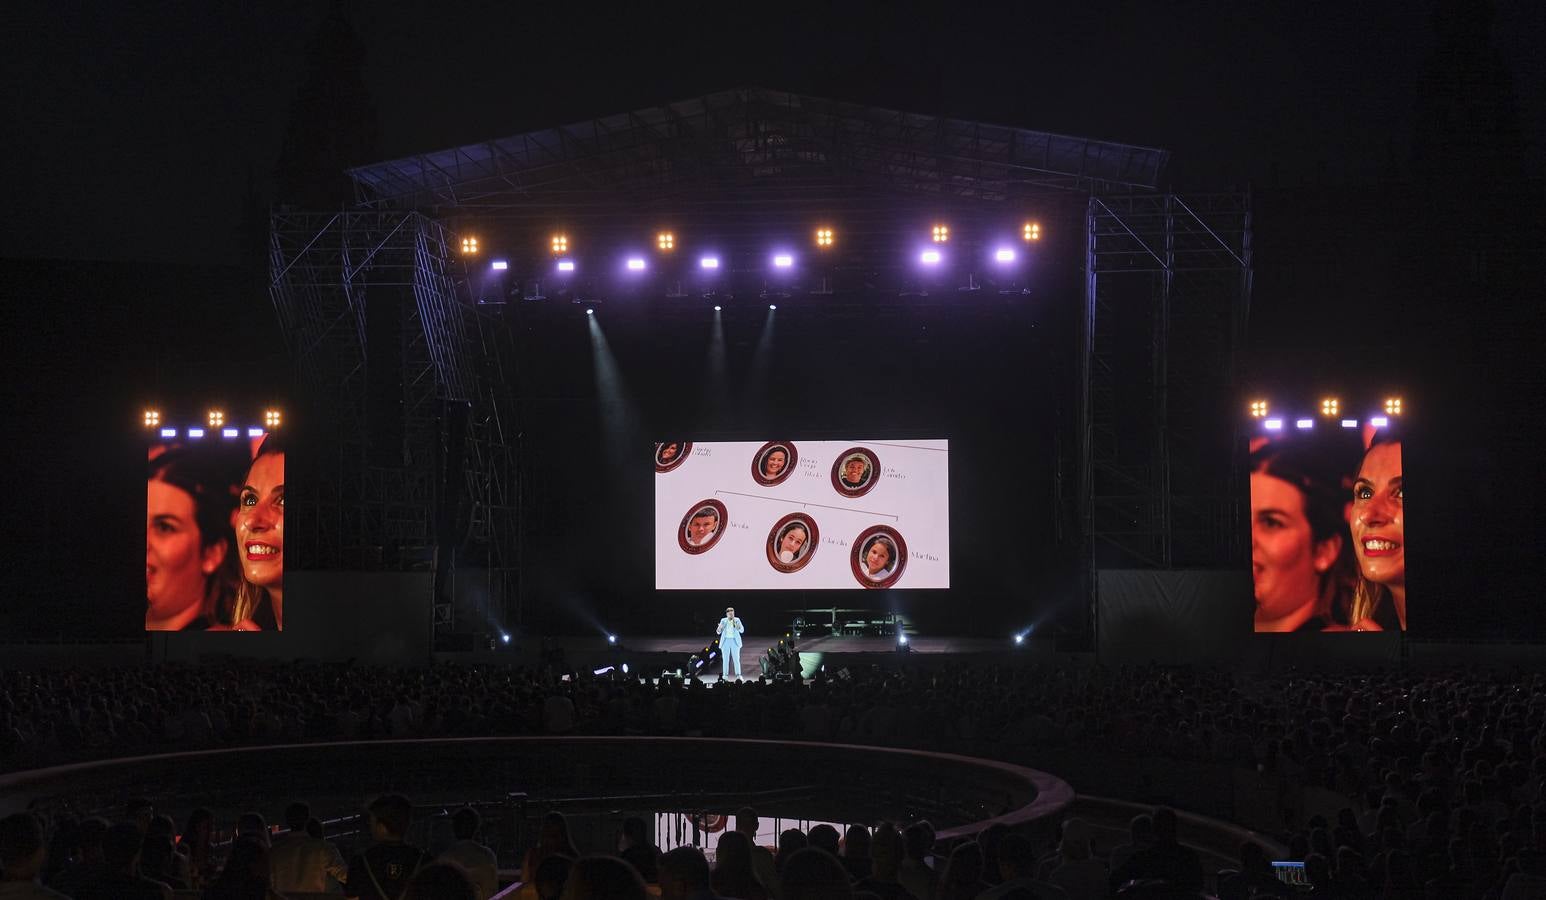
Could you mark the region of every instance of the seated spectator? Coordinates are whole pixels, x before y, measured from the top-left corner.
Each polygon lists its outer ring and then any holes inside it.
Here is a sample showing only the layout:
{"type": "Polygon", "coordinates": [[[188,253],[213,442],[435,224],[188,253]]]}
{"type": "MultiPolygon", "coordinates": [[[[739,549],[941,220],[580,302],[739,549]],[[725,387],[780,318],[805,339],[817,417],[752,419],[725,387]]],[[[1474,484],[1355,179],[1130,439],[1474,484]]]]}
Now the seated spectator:
{"type": "Polygon", "coordinates": [[[751,861],[753,875],[771,898],[778,898],[778,877],[773,852],[758,843],[758,834],[760,830],[760,819],[751,807],[743,807],[737,811],[735,818],[735,829],[747,837],[751,847],[751,861]]]}
{"type": "Polygon", "coordinates": [[[263,815],[255,811],[250,811],[238,817],[235,832],[235,837],[244,837],[249,836],[257,839],[267,847],[271,847],[272,841],[272,834],[263,815]]]}
{"type": "Polygon", "coordinates": [[[660,858],[658,867],[661,900],[712,900],[718,896],[713,890],[711,870],[704,854],[696,847],[684,846],[665,853],[660,858]]]}
{"type": "Polygon", "coordinates": [[[836,828],[827,824],[819,824],[812,827],[807,835],[808,846],[822,850],[835,858],[840,858],[840,835],[836,828]]]}
{"type": "Polygon", "coordinates": [[[1155,837],[1153,846],[1134,852],[1125,864],[1111,874],[1110,885],[1112,891],[1131,880],[1158,880],[1182,889],[1201,890],[1203,883],[1200,859],[1195,851],[1179,843],[1176,833],[1177,821],[1174,811],[1165,807],[1158,807],[1152,815],[1155,837]]]}
{"type": "Polygon", "coordinates": [[[898,882],[898,872],[904,856],[903,839],[892,823],[883,823],[873,832],[871,845],[872,875],[856,884],[855,891],[873,893],[883,900],[920,900],[898,882]]]}
{"type": "Polygon", "coordinates": [[[849,873],[851,879],[857,882],[871,876],[873,869],[871,856],[872,842],[870,831],[866,826],[857,824],[849,827],[843,836],[841,861],[849,873]]]}
{"type": "Polygon", "coordinates": [[[177,847],[179,855],[187,860],[190,886],[197,889],[212,881],[218,870],[212,848],[215,821],[213,813],[209,809],[200,807],[192,811],[178,840],[177,847]]]}
{"type": "Polygon", "coordinates": [[[216,880],[203,891],[203,900],[282,900],[282,896],[272,889],[268,846],[255,835],[243,835],[234,841],[225,865],[216,880]]]}
{"type": "Polygon", "coordinates": [[[646,883],[658,883],[659,876],[658,867],[660,851],[650,838],[645,821],[642,817],[632,816],[624,819],[618,843],[619,856],[637,870],[646,883]]]}
{"type": "Polygon", "coordinates": [[[280,892],[326,893],[347,881],[347,867],[338,850],[330,842],[310,835],[306,829],[311,819],[310,807],[305,803],[294,802],[285,809],[285,820],[288,831],[274,840],[269,855],[269,864],[273,889],[280,892]]]}
{"type": "Polygon", "coordinates": [[[740,831],[731,830],[721,834],[716,846],[716,859],[712,874],[711,883],[715,894],[740,900],[767,900],[768,892],[757,880],[752,869],[750,840],[740,831]]]}
{"type": "Polygon", "coordinates": [[[64,895],[42,885],[40,878],[46,859],[47,849],[41,824],[31,813],[21,812],[0,819],[0,897],[4,900],[63,900],[64,895]]]}
{"type": "Polygon", "coordinates": [[[110,825],[104,818],[92,817],[81,822],[78,829],[80,849],[79,857],[58,871],[53,881],[49,882],[49,886],[61,893],[73,897],[87,884],[105,877],[108,873],[104,849],[104,841],[110,825]]]}
{"type": "Polygon", "coordinates": [[[183,861],[176,853],[171,837],[149,832],[143,839],[138,873],[146,877],[166,884],[174,890],[186,890],[190,888],[189,882],[178,874],[178,864],[183,861]]]}
{"type": "Polygon", "coordinates": [[[122,823],[108,828],[102,840],[104,867],[100,876],[78,887],[71,895],[76,900],[171,900],[173,890],[165,884],[139,875],[137,869],[143,838],[140,827],[132,823],[122,823]]]}
{"type": "Polygon", "coordinates": [[[477,900],[485,900],[498,892],[498,860],[494,851],[476,840],[481,822],[479,813],[470,807],[464,807],[453,814],[451,821],[455,842],[440,854],[439,860],[459,865],[471,880],[477,900]]]}
{"type": "Polygon", "coordinates": [[[1239,847],[1239,868],[1218,873],[1218,900],[1247,900],[1282,890],[1283,884],[1275,875],[1263,848],[1253,841],[1245,841],[1239,847]]]}
{"type": "Polygon", "coordinates": [[[479,900],[483,900],[467,871],[461,866],[453,862],[432,862],[419,869],[408,881],[402,900],[479,900]]]}
{"type": "Polygon", "coordinates": [[[1120,869],[1134,853],[1152,846],[1154,841],[1153,820],[1149,814],[1139,814],[1130,820],[1130,833],[1128,842],[1114,848],[1109,855],[1108,864],[1112,872],[1120,869]]]}
{"type": "Polygon", "coordinates": [[[643,880],[633,868],[621,860],[611,856],[591,855],[575,862],[566,880],[561,900],[648,900],[648,892],[643,880]]]}
{"type": "Polygon", "coordinates": [[[846,871],[836,857],[815,847],[805,847],[789,854],[780,871],[781,900],[853,900],[855,893],[846,871]]]}
{"type": "Polygon", "coordinates": [[[976,841],[960,843],[953,849],[944,867],[936,893],[936,900],[971,900],[991,887],[983,879],[983,857],[981,847],[976,841]]]}
{"type": "Polygon", "coordinates": [[[780,887],[782,885],[782,878],[783,868],[792,854],[809,846],[806,835],[797,828],[790,828],[780,832],[778,850],[774,857],[775,869],[779,874],[780,887]]]}
{"type": "Polygon", "coordinates": [[[544,816],[539,831],[537,843],[526,852],[522,867],[522,881],[529,882],[533,880],[537,868],[546,856],[557,853],[567,856],[572,860],[580,859],[580,855],[570,836],[567,820],[560,812],[552,811],[544,816]]]}
{"type": "Polygon", "coordinates": [[[932,851],[933,830],[926,822],[916,822],[902,831],[904,855],[897,874],[898,883],[919,900],[933,900],[936,887],[936,874],[927,862],[932,851]]]}
{"type": "Polygon", "coordinates": [[[346,897],[368,900],[393,900],[402,896],[411,876],[430,859],[425,852],[405,843],[413,809],[407,798],[400,795],[386,795],[373,802],[369,808],[369,829],[374,843],[364,853],[355,855],[350,861],[343,892],[346,897]]]}
{"type": "Polygon", "coordinates": [[[1034,846],[1029,838],[1019,833],[1012,832],[1005,835],[998,848],[998,854],[1001,883],[980,895],[985,900],[1018,900],[1023,897],[1030,897],[1039,900],[1067,900],[1068,895],[1062,888],[1037,880],[1035,876],[1037,863],[1034,846]]]}
{"type": "Polygon", "coordinates": [[[1101,900],[1107,892],[1109,872],[1105,863],[1093,857],[1091,850],[1091,828],[1085,820],[1076,817],[1065,821],[1062,826],[1057,856],[1049,872],[1043,880],[1062,888],[1072,900],[1101,900]]]}
{"type": "Polygon", "coordinates": [[[562,894],[569,874],[574,864],[574,858],[563,854],[551,854],[545,858],[538,867],[531,885],[533,889],[532,896],[541,900],[559,900],[562,894]]]}

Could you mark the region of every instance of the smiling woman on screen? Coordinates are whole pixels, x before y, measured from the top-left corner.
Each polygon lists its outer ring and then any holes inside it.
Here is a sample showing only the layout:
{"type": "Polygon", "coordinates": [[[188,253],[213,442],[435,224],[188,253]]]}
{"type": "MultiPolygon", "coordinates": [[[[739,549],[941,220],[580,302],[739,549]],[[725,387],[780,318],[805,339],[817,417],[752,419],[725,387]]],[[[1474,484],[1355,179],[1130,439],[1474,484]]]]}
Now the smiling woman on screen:
{"type": "Polygon", "coordinates": [[[236,534],[243,581],[237,595],[232,615],[235,630],[283,630],[283,565],[285,477],[284,472],[285,450],[277,435],[271,433],[264,440],[253,462],[238,500],[236,534]]]}
{"type": "Polygon", "coordinates": [[[1359,576],[1354,592],[1350,618],[1353,630],[1368,631],[1395,629],[1406,630],[1404,543],[1404,490],[1402,474],[1402,446],[1399,440],[1388,438],[1372,444],[1365,455],[1353,488],[1350,524],[1359,566],[1359,576]]]}

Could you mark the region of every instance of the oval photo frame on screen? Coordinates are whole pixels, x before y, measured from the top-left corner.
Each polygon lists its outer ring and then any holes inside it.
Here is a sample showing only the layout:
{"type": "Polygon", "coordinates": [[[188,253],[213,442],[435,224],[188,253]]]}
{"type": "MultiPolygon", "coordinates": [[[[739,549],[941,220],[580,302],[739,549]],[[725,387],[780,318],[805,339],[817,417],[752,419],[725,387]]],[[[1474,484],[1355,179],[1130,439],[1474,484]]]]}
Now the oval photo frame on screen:
{"type": "Polygon", "coordinates": [[[870,492],[879,480],[880,464],[878,457],[873,451],[865,447],[853,447],[846,450],[835,459],[831,472],[832,487],[840,494],[847,497],[860,497],[870,492]]]}
{"type": "Polygon", "coordinates": [[[705,499],[697,502],[684,514],[677,532],[679,546],[684,552],[695,555],[704,553],[713,548],[723,536],[728,518],[727,508],[724,503],[716,499],[705,499]],[[712,526],[700,521],[695,525],[695,520],[701,520],[707,517],[712,517],[712,526]],[[712,531],[705,531],[707,527],[712,527],[712,531]]]}
{"type": "Polygon", "coordinates": [[[668,441],[655,444],[655,472],[659,474],[672,471],[682,465],[690,454],[693,442],[675,441],[668,441]]]}
{"type": "Polygon", "coordinates": [[[896,529],[883,525],[876,525],[862,531],[854,541],[850,553],[851,570],[858,583],[865,588],[882,589],[891,587],[900,579],[907,565],[907,551],[905,541],[896,529]],[[878,541],[887,544],[891,559],[889,566],[881,570],[880,577],[872,577],[865,562],[871,544],[878,541]]]}
{"type": "Polygon", "coordinates": [[[802,512],[796,512],[784,516],[774,524],[765,543],[765,549],[768,562],[777,571],[787,574],[798,572],[810,563],[819,546],[819,530],[812,516],[802,512]],[[798,527],[805,529],[805,538],[798,551],[794,551],[792,558],[785,559],[784,554],[788,552],[781,546],[787,534],[798,527]]]}
{"type": "Polygon", "coordinates": [[[751,461],[751,473],[754,480],[761,486],[776,486],[786,480],[794,470],[798,459],[798,455],[795,445],[788,441],[770,441],[761,446],[751,461]],[[783,451],[782,464],[778,460],[775,451],[783,451]],[[777,471],[769,472],[770,462],[776,467],[777,471]]]}

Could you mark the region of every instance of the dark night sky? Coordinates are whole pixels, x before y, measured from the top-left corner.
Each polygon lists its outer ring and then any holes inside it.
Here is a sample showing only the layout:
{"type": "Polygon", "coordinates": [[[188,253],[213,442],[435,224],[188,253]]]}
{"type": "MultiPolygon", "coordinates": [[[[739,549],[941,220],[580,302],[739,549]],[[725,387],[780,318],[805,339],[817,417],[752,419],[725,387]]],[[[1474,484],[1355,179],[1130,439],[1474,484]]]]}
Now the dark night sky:
{"type": "MultiPolygon", "coordinates": [[[[1432,1],[1397,4],[1025,4],[994,10],[947,3],[916,11],[845,3],[808,7],[724,4],[715,12],[586,9],[576,4],[426,4],[413,9],[355,2],[347,6],[368,54],[364,76],[378,110],[382,159],[751,83],[883,105],[1156,146],[1175,151],[1172,174],[1180,187],[1287,182],[1309,175],[1361,180],[1407,154],[1418,73],[1433,50],[1432,1]]],[[[248,172],[267,193],[305,50],[328,4],[287,0],[258,4],[45,4],[24,0],[4,11],[5,123],[0,143],[10,173],[1,256],[233,262],[248,172]]],[[[1492,43],[1513,74],[1526,140],[1546,147],[1546,69],[1536,43],[1546,31],[1546,6],[1517,2],[1498,8],[1492,43]]]]}

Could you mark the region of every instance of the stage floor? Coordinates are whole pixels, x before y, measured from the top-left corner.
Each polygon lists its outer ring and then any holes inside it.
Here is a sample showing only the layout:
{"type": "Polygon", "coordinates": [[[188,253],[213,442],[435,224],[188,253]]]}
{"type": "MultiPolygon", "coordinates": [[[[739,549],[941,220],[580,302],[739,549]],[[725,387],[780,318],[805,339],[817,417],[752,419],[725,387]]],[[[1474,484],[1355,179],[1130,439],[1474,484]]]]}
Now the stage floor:
{"type": "MultiPolygon", "coordinates": [[[[809,636],[796,641],[798,651],[834,654],[867,653],[892,653],[897,648],[893,637],[809,636]]],[[[975,654],[1013,649],[1012,641],[967,637],[923,636],[909,636],[909,647],[913,653],[975,654]]],[[[627,649],[640,652],[657,652],[689,654],[700,651],[712,638],[678,637],[649,637],[625,638],[624,643],[627,649]]],[[[750,633],[743,637],[743,659],[756,656],[769,646],[776,645],[782,634],[765,637],[750,633]]],[[[593,643],[582,639],[564,642],[577,647],[593,643]]],[[[604,645],[604,639],[595,642],[598,649],[604,645]]]]}

